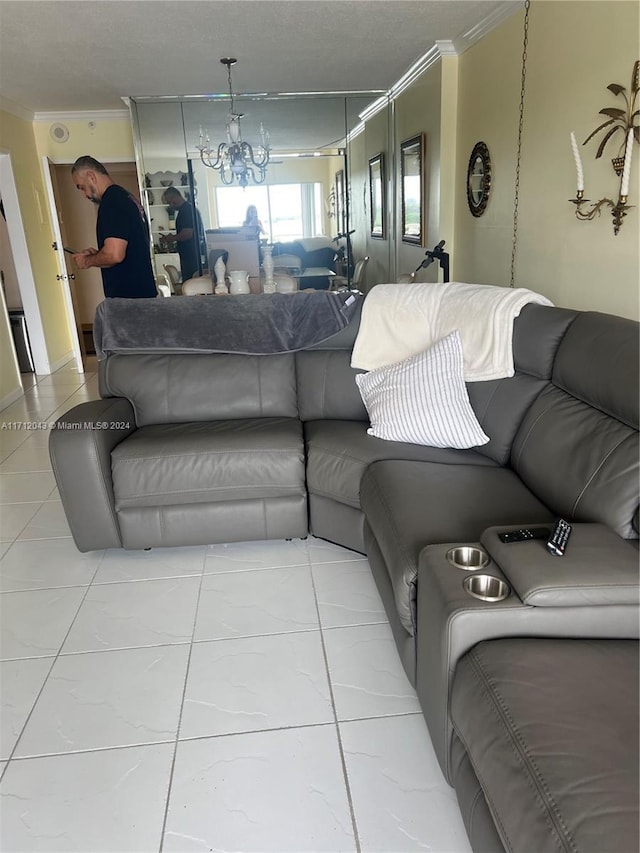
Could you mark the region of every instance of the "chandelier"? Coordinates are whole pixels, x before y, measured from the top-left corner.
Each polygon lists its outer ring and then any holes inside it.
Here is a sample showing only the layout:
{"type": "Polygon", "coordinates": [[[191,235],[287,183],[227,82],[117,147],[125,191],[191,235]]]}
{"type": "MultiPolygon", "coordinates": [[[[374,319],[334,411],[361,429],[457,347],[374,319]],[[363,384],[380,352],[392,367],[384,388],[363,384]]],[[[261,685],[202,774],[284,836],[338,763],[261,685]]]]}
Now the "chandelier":
{"type": "Polygon", "coordinates": [[[238,61],[234,58],[223,58],[219,61],[227,67],[230,103],[230,111],[226,125],[227,141],[212,149],[208,133],[204,135],[201,126],[198,148],[203,164],[219,172],[222,183],[229,185],[236,181],[243,187],[247,186],[250,180],[257,185],[263,183],[266,177],[266,170],[270,157],[269,134],[260,123],[260,143],[254,146],[242,139],[241,120],[244,114],[236,111],[231,76],[231,68],[238,61]]]}

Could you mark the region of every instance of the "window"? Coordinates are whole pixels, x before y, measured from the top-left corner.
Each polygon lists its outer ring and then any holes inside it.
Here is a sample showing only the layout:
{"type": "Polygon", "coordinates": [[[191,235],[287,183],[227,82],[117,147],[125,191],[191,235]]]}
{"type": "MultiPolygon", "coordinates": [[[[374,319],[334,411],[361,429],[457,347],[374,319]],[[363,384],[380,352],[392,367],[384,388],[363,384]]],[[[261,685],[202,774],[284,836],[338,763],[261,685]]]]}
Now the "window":
{"type": "Polygon", "coordinates": [[[230,187],[216,187],[216,202],[219,227],[237,227],[243,225],[248,205],[255,205],[267,239],[271,242],[288,242],[322,233],[322,185],[318,183],[295,183],[266,186],[230,187]]]}

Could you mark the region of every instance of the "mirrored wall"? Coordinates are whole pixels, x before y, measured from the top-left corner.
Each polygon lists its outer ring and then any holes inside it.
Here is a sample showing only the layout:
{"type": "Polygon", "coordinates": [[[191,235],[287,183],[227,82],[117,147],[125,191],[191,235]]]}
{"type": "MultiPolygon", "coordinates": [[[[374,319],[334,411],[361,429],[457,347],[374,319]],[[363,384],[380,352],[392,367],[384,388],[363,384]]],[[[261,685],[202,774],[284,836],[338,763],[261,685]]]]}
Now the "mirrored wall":
{"type": "MultiPolygon", "coordinates": [[[[158,274],[185,264],[184,248],[175,243],[176,221],[182,198],[197,209],[205,236],[198,242],[194,232],[194,251],[198,257],[197,275],[205,272],[211,259],[211,247],[229,243],[233,234],[256,238],[256,253],[248,256],[242,267],[255,274],[261,263],[263,246],[274,246],[274,255],[297,242],[310,249],[326,245],[335,251],[320,256],[331,269],[351,282],[356,264],[371,245],[371,203],[367,160],[370,146],[388,152],[391,138],[388,105],[364,130],[360,115],[379,97],[380,92],[304,96],[294,95],[236,96],[236,111],[241,113],[242,138],[255,146],[268,132],[270,156],[263,182],[240,186],[236,180],[227,185],[218,171],[203,164],[198,146],[208,139],[214,154],[219,143],[228,141],[229,97],[169,99],[130,99],[140,182],[151,225],[155,268],[158,274]],[[255,206],[260,230],[252,235],[243,231],[248,207],[255,206]]],[[[389,228],[374,240],[376,280],[390,280],[389,228]]],[[[378,191],[390,197],[383,173],[378,191]]],[[[385,204],[385,217],[392,215],[385,204]]]]}

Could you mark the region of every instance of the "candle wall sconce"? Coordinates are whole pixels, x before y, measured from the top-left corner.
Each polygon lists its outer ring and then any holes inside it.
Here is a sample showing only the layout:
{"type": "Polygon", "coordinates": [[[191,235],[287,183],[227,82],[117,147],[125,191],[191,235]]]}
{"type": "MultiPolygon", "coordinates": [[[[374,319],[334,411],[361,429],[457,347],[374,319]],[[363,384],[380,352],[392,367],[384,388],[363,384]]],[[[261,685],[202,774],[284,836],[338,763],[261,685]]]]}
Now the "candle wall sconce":
{"type": "Polygon", "coordinates": [[[600,214],[603,207],[610,207],[613,219],[614,235],[618,234],[624,218],[633,206],[628,203],[630,173],[634,141],[640,144],[640,126],[636,124],[640,113],[635,107],[640,86],[639,75],[640,61],[636,61],[633,67],[630,90],[628,96],[626,87],[616,83],[609,84],[606,88],[616,96],[622,95],[626,108],[606,107],[599,111],[600,115],[607,116],[607,120],[600,125],[588,136],[583,145],[587,144],[594,136],[604,131],[604,135],[596,152],[595,159],[599,159],[610,140],[616,138],[621,141],[617,156],[612,159],[612,164],[615,174],[620,177],[620,182],[617,201],[606,197],[594,202],[589,209],[585,207],[591,200],[584,198],[584,176],[581,158],[575,136],[571,132],[571,142],[577,175],[577,184],[576,197],[569,200],[575,207],[575,213],[578,220],[587,221],[600,214]]]}

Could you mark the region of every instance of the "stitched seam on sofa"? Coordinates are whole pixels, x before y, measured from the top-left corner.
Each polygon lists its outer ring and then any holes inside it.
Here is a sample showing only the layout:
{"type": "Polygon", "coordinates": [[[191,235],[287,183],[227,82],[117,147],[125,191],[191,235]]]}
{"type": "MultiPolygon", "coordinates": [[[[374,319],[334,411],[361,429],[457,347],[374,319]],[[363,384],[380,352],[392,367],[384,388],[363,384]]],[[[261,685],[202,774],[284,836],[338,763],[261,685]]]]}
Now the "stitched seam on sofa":
{"type": "MultiPolygon", "coordinates": [[[[91,445],[90,449],[93,453],[96,462],[101,474],[99,485],[103,493],[105,500],[117,537],[121,542],[122,538],[117,518],[117,513],[115,507],[115,495],[112,501],[106,486],[106,473],[112,481],[112,468],[110,464],[106,472],[101,460],[98,451],[97,439],[92,432],[91,437],[91,445]]],[[[116,404],[114,401],[104,412],[103,417],[107,416],[116,404]]],[[[111,450],[108,457],[111,461],[111,450]]]]}
{"type": "Polygon", "coordinates": [[[265,539],[269,539],[269,533],[267,520],[266,503],[264,499],[261,499],[261,504],[262,514],[263,520],[264,534],[265,539]]]}
{"type": "MultiPolygon", "coordinates": [[[[310,444],[311,449],[315,451],[321,451],[337,458],[352,460],[365,464],[375,461],[380,461],[378,460],[373,460],[364,458],[348,453],[336,451],[334,447],[328,447],[318,444],[313,440],[310,444]]],[[[386,462],[387,457],[385,457],[386,462]]]]}
{"type": "Polygon", "coordinates": [[[487,399],[486,404],[483,408],[482,413],[480,413],[474,409],[474,411],[478,420],[483,427],[483,422],[486,417],[492,402],[498,391],[499,384],[497,384],[489,398],[487,399]]]}
{"type": "MultiPolygon", "coordinates": [[[[446,646],[444,650],[448,661],[453,643],[453,638],[456,620],[460,618],[464,619],[468,612],[467,608],[453,613],[449,619],[447,629],[446,646]]],[[[446,707],[446,715],[443,721],[443,742],[447,737],[447,730],[450,713],[451,700],[448,696],[446,707]]],[[[490,604],[484,611],[474,607],[475,613],[484,615],[493,622],[494,605],[490,604]]],[[[505,605],[501,602],[500,611],[521,611],[521,605],[505,605]]],[[[487,634],[483,631],[486,640],[494,639],[494,636],[487,634]]],[[[462,654],[453,663],[454,670],[462,654]]]]}
{"type": "Polygon", "coordinates": [[[313,494],[329,498],[339,503],[350,506],[357,509],[361,509],[359,501],[353,501],[345,496],[344,494],[330,492],[323,489],[314,488],[309,490],[310,494],[313,494]]]}
{"type": "Polygon", "coordinates": [[[575,516],[578,505],[596,476],[611,456],[628,438],[628,436],[624,436],[616,445],[611,448],[609,452],[605,455],[589,477],[576,499],[572,508],[572,515],[575,516]]]}
{"type": "Polygon", "coordinates": [[[322,375],[322,383],[320,401],[321,399],[321,409],[322,417],[325,418],[326,416],[326,390],[328,369],[328,365],[330,358],[330,353],[326,353],[324,360],[325,363],[322,375]]]}
{"type": "Polygon", "coordinates": [[[127,457],[116,462],[117,465],[123,463],[127,465],[138,462],[146,462],[154,460],[195,458],[203,456],[226,456],[240,454],[244,455],[251,454],[251,455],[268,453],[282,455],[284,454],[289,455],[293,452],[297,452],[300,448],[296,445],[289,448],[245,448],[237,450],[207,450],[192,452],[165,453],[161,455],[148,455],[127,457]]]}
{"type": "Polygon", "coordinates": [[[607,584],[587,585],[577,583],[559,586],[555,585],[533,587],[522,600],[526,602],[535,594],[549,592],[575,591],[577,589],[584,590],[589,593],[596,592],[606,592],[610,590],[638,590],[637,584],[621,584],[611,583],[607,584]]]}
{"type": "MultiPolygon", "coordinates": [[[[373,482],[373,488],[377,491],[380,501],[384,506],[387,511],[387,518],[392,529],[396,537],[397,542],[400,546],[399,550],[401,551],[404,556],[406,563],[410,565],[411,561],[410,557],[402,545],[402,541],[399,530],[396,526],[392,516],[389,511],[389,504],[386,500],[377,482],[373,482]]],[[[405,580],[405,574],[403,571],[402,575],[402,579],[408,591],[412,580],[405,580]]],[[[417,577],[417,564],[415,565],[416,573],[415,577],[417,577]]]]}
{"type": "MultiPolygon", "coordinates": [[[[454,465],[458,464],[471,465],[477,465],[484,468],[499,467],[505,467],[491,459],[490,463],[485,462],[483,457],[482,461],[475,462],[469,459],[461,463],[446,461],[441,461],[433,462],[433,460],[409,458],[404,455],[393,456],[388,455],[378,458],[372,458],[368,456],[365,458],[357,456],[351,453],[340,452],[333,447],[328,447],[318,443],[316,439],[310,439],[307,443],[310,451],[321,451],[337,458],[342,459],[352,460],[363,464],[367,467],[375,462],[382,461],[400,461],[444,465],[454,465]]],[[[382,439],[374,439],[385,444],[391,443],[382,439]]],[[[452,453],[467,452],[452,449],[452,453]]],[[[417,447],[420,445],[411,445],[417,447]]]]}
{"type": "MultiPolygon", "coordinates": [[[[596,405],[589,399],[583,397],[579,397],[572,391],[567,389],[564,385],[560,384],[554,380],[553,384],[569,395],[582,402],[594,409],[631,428],[637,431],[637,426],[634,424],[622,419],[619,414],[608,410],[596,405]]],[[[621,364],[621,360],[618,354],[626,342],[624,339],[619,345],[619,350],[615,353],[611,353],[610,357],[612,361],[616,360],[621,364]]],[[[604,336],[604,332],[598,332],[595,338],[591,339],[590,344],[593,348],[594,341],[604,336]]]]}
{"type": "Polygon", "coordinates": [[[160,541],[163,542],[165,541],[165,531],[164,516],[164,512],[163,508],[159,507],[156,510],[158,521],[160,536],[160,541]]]}
{"type": "MultiPolygon", "coordinates": [[[[231,483],[231,484],[219,486],[210,486],[169,489],[159,491],[131,492],[126,495],[127,500],[134,498],[166,496],[170,495],[187,493],[205,492],[228,491],[228,490],[239,491],[243,489],[254,490],[264,487],[264,483],[238,485],[231,483]]],[[[301,485],[300,481],[295,483],[280,483],[276,485],[278,489],[284,488],[299,490],[301,485]]]]}
{"type": "Polygon", "coordinates": [[[469,826],[472,831],[475,817],[476,810],[481,798],[484,798],[483,792],[481,787],[479,787],[471,802],[469,810],[469,826]]]}
{"type": "Polygon", "coordinates": [[[545,820],[557,834],[564,850],[568,849],[576,853],[578,849],[572,836],[561,815],[550,791],[535,761],[531,755],[507,706],[496,685],[485,670],[477,650],[471,650],[468,655],[473,671],[482,684],[486,686],[486,695],[490,704],[503,728],[508,743],[516,757],[525,770],[528,783],[533,789],[545,820]],[[558,825],[563,831],[558,833],[558,825]],[[523,754],[528,762],[523,761],[523,754]]]}
{"type": "Polygon", "coordinates": [[[296,414],[297,419],[303,422],[302,415],[301,415],[299,398],[298,389],[301,383],[299,365],[298,359],[294,357],[293,362],[293,373],[294,391],[295,405],[297,416],[296,414]]]}
{"type": "MultiPolygon", "coordinates": [[[[468,741],[453,719],[452,720],[452,726],[456,734],[460,740],[468,757],[480,786],[482,790],[490,812],[494,822],[497,826],[499,834],[503,843],[511,853],[516,853],[508,833],[501,819],[499,812],[496,808],[495,803],[489,791],[486,790],[483,784],[483,774],[479,767],[475,763],[468,741]]],[[[480,681],[481,689],[481,695],[487,694],[488,692],[481,679],[478,679],[477,675],[472,669],[472,675],[476,680],[480,681]]]]}
{"type": "MultiPolygon", "coordinates": [[[[538,424],[541,419],[547,415],[549,411],[553,408],[555,401],[551,400],[548,405],[536,418],[527,431],[525,436],[521,440],[521,445],[519,453],[514,458],[512,467],[515,467],[520,464],[521,459],[532,432],[538,424]]],[[[535,401],[539,400],[541,395],[535,401]]],[[[517,430],[516,435],[517,437],[518,432],[517,430]]]]}
{"type": "Polygon", "coordinates": [[[263,394],[262,391],[262,381],[261,366],[261,362],[258,358],[257,365],[257,375],[258,389],[259,411],[264,418],[263,394]]]}

